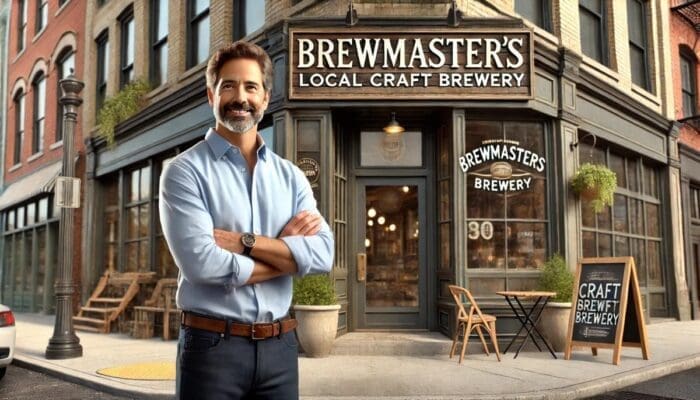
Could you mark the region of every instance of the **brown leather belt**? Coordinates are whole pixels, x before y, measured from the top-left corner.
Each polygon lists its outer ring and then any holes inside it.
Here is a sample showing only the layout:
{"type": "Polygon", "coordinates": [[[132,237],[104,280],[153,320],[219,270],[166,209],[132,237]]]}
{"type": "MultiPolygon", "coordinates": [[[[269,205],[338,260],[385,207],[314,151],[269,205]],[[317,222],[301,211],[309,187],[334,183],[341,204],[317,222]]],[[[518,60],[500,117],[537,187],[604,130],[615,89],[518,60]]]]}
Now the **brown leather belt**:
{"type": "Polygon", "coordinates": [[[230,335],[248,337],[254,340],[260,340],[278,336],[296,329],[297,323],[296,319],[288,319],[277,322],[269,323],[243,324],[216,318],[199,315],[188,312],[182,312],[182,325],[188,327],[205,330],[222,334],[225,334],[228,321],[230,335]]]}

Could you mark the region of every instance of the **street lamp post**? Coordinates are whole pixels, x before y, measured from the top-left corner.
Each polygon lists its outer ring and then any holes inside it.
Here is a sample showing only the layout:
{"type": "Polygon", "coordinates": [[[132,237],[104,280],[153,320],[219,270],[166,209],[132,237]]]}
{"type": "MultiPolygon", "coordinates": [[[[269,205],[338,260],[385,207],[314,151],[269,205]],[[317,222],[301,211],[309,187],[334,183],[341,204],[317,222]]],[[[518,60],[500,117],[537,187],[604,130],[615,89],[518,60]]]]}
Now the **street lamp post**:
{"type": "Polygon", "coordinates": [[[63,172],[62,181],[57,182],[55,194],[56,202],[61,208],[61,215],[59,225],[59,251],[57,280],[55,285],[56,307],[56,316],[53,336],[49,340],[45,355],[47,359],[62,359],[82,357],[82,347],[79,339],[74,331],[72,319],[72,296],[74,292],[74,286],[72,278],[73,264],[73,216],[74,208],[79,208],[78,199],[70,199],[75,192],[72,184],[79,185],[74,176],[74,160],[75,156],[74,141],[74,134],[77,121],[77,110],[83,100],[79,95],[85,84],[75,78],[72,71],[70,75],[59,82],[63,93],[60,102],[64,109],[63,122],[63,172]]]}

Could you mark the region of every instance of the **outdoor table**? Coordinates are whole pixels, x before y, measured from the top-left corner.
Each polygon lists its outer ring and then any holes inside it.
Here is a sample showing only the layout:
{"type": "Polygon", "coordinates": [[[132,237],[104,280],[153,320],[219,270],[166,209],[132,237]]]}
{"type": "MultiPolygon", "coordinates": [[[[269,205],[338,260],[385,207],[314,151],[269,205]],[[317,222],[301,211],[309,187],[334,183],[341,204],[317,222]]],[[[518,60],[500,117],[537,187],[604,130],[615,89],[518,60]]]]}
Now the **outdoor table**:
{"type": "Polygon", "coordinates": [[[556,292],[526,291],[498,291],[497,294],[505,297],[507,302],[517,318],[520,322],[521,326],[517,333],[503,352],[504,355],[518,338],[519,340],[522,330],[526,331],[522,341],[515,354],[515,359],[530,337],[537,348],[541,352],[542,350],[537,341],[535,334],[539,337],[554,358],[557,358],[551,346],[538,330],[536,325],[540,318],[542,312],[550,298],[556,296],[556,292]],[[520,299],[532,299],[534,302],[528,310],[520,299]]]}

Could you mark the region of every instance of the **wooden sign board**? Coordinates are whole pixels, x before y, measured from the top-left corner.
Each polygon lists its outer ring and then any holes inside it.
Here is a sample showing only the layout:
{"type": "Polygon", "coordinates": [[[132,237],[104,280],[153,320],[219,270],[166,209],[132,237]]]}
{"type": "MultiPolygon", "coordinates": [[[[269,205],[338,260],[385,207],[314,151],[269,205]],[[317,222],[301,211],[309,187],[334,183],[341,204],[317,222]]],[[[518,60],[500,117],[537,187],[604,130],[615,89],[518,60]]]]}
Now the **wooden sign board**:
{"type": "Polygon", "coordinates": [[[368,100],[405,100],[494,99],[529,100],[534,97],[534,40],[531,30],[524,28],[477,29],[424,27],[420,28],[358,27],[350,29],[290,27],[289,34],[290,61],[288,82],[290,100],[368,100]]]}
{"type": "Polygon", "coordinates": [[[576,346],[592,347],[593,355],[597,355],[597,348],[613,348],[613,365],[619,365],[622,346],[641,348],[644,360],[649,360],[647,336],[637,275],[633,257],[613,257],[609,258],[585,258],[580,260],[576,271],[573,300],[564,359],[570,359],[572,348],[576,346]]]}

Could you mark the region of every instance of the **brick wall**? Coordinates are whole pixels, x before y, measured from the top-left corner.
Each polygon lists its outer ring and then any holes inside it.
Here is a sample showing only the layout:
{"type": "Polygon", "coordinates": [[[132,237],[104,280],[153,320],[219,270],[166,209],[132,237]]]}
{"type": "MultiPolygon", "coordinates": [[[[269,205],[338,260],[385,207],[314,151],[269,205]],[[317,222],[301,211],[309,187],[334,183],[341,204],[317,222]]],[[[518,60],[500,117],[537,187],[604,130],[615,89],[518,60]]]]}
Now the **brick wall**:
{"type": "MultiPolygon", "coordinates": [[[[683,118],[682,85],[680,62],[680,49],[683,46],[696,55],[697,60],[700,60],[700,45],[698,42],[700,35],[693,27],[680,16],[675,13],[671,13],[671,37],[670,50],[671,54],[673,91],[674,103],[674,119],[678,119],[683,118]]],[[[680,142],[693,148],[700,152],[700,134],[694,129],[688,126],[682,126],[679,138],[680,142]]],[[[700,93],[698,85],[698,76],[700,63],[696,63],[696,93],[700,93]]]]}

